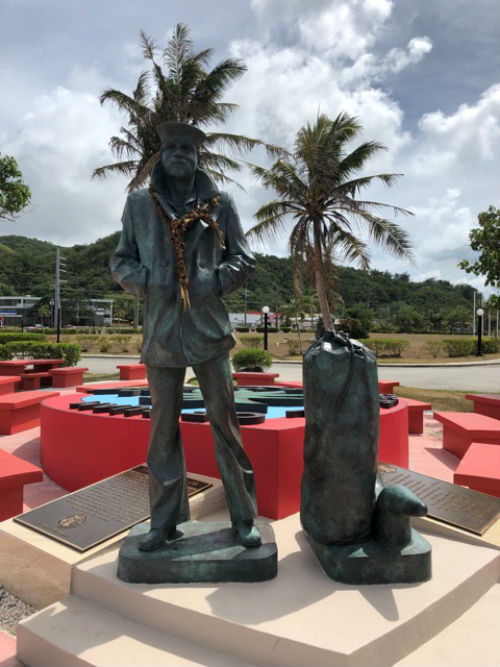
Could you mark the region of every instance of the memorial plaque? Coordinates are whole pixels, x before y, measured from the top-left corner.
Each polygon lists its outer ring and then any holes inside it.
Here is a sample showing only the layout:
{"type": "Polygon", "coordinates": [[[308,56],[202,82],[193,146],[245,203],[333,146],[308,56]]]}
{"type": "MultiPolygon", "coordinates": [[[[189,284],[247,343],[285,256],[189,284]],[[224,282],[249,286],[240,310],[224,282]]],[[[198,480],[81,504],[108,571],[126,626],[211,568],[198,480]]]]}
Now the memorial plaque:
{"type": "Polygon", "coordinates": [[[443,481],[390,464],[379,462],[378,469],[385,486],[393,484],[401,484],[411,490],[427,505],[429,517],[478,535],[483,535],[488,529],[500,516],[500,502],[498,498],[443,481]]]}
{"type": "MultiPolygon", "coordinates": [[[[106,479],[50,502],[38,508],[15,517],[15,521],[24,525],[81,552],[89,549],[140,522],[146,520],[149,516],[148,467],[141,465],[106,479]]],[[[187,482],[189,497],[208,489],[213,485],[188,477],[187,482]]]]}

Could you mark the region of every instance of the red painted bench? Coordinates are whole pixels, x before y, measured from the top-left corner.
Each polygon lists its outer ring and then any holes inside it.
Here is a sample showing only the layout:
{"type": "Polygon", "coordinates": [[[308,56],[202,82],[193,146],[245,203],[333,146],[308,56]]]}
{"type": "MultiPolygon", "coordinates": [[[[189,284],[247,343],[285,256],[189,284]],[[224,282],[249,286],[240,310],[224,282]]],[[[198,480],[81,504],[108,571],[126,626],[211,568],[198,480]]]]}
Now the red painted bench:
{"type": "Polygon", "coordinates": [[[11,434],[32,428],[40,424],[40,405],[41,401],[47,398],[59,395],[59,392],[43,391],[26,391],[0,396],[0,434],[11,434]]]}
{"type": "Polygon", "coordinates": [[[236,381],[238,386],[262,386],[273,385],[277,377],[279,377],[279,373],[251,372],[236,372],[231,375],[236,381]]]}
{"type": "Polygon", "coordinates": [[[43,471],[36,466],[0,449],[0,522],[23,512],[23,488],[25,484],[43,481],[43,471]]]}
{"type": "Polygon", "coordinates": [[[13,376],[0,376],[0,395],[12,393],[15,391],[17,385],[19,385],[22,377],[15,375],[13,376]]]}
{"type": "Polygon", "coordinates": [[[408,407],[408,432],[411,434],[423,434],[423,413],[427,410],[431,410],[431,404],[407,398],[401,398],[400,400],[404,402],[408,407]]]}
{"type": "Polygon", "coordinates": [[[477,491],[498,497],[500,497],[500,447],[492,444],[476,443],[475,442],[470,444],[469,448],[456,469],[454,473],[454,483],[465,486],[477,491]]]}
{"type": "Polygon", "coordinates": [[[491,444],[500,445],[500,421],[494,419],[490,417],[474,413],[450,412],[434,412],[434,418],[443,424],[443,447],[460,458],[465,454],[472,442],[486,443],[491,444]]]}
{"type": "Polygon", "coordinates": [[[52,378],[52,387],[58,388],[73,387],[83,382],[83,375],[89,369],[85,367],[75,367],[69,366],[50,370],[49,373],[52,378]]]}
{"type": "Polygon", "coordinates": [[[500,421],[500,394],[466,394],[464,398],[473,401],[473,411],[476,413],[491,417],[500,421]]]}
{"type": "Polygon", "coordinates": [[[116,365],[120,372],[120,380],[135,380],[142,379],[146,378],[146,365],[138,363],[138,364],[116,365]]]}
{"type": "Polygon", "coordinates": [[[34,372],[30,373],[24,374],[21,377],[21,390],[33,390],[40,389],[42,379],[50,379],[49,372],[34,372]]]}
{"type": "Polygon", "coordinates": [[[394,393],[394,387],[400,385],[399,381],[395,381],[381,380],[379,378],[378,382],[379,390],[380,393],[385,394],[390,394],[394,393]]]}

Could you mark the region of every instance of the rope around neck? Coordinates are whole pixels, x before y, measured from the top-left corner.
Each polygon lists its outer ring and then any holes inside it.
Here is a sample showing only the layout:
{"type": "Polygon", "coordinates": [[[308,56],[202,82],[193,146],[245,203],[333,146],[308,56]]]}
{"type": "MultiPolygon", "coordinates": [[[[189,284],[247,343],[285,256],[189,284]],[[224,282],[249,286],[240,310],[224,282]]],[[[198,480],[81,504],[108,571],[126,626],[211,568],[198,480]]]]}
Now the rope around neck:
{"type": "Polygon", "coordinates": [[[184,312],[190,307],[189,288],[189,281],[187,277],[183,247],[183,235],[185,230],[190,225],[198,220],[206,222],[217,234],[220,246],[223,250],[225,248],[224,237],[217,222],[213,218],[210,214],[211,210],[215,207],[218,201],[217,197],[213,197],[202,206],[196,206],[188,213],[180,218],[171,219],[166,213],[152,187],[150,187],[149,192],[154,202],[157,212],[160,217],[169,227],[171,240],[174,245],[180,289],[180,293],[184,312]]]}

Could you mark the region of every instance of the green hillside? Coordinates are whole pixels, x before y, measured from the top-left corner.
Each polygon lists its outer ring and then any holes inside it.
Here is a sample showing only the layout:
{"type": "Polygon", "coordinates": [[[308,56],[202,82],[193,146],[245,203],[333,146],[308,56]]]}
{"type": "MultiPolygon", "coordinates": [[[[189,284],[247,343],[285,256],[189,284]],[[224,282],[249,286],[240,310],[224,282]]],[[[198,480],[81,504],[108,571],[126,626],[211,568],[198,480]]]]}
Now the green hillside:
{"type": "MultiPolygon", "coordinates": [[[[339,289],[343,302],[336,315],[375,320],[384,330],[405,331],[437,331],[447,327],[463,328],[471,319],[474,289],[466,284],[455,286],[444,280],[429,280],[418,283],[412,282],[406,273],[394,274],[374,270],[367,272],[347,267],[339,267],[339,289]]],[[[53,295],[56,246],[50,243],[20,236],[10,235],[0,237],[0,243],[10,248],[13,252],[0,251],[0,295],[18,295],[27,294],[48,298],[53,295]]],[[[61,254],[65,262],[66,272],[60,276],[66,281],[62,285],[62,297],[72,302],[79,302],[89,298],[117,297],[123,292],[111,279],[107,262],[118,241],[119,231],[91,244],[62,248],[61,254]]],[[[266,304],[274,311],[283,311],[293,298],[291,259],[257,254],[257,269],[249,279],[247,285],[228,297],[227,304],[232,312],[241,312],[245,309],[259,311],[266,304]]],[[[306,299],[302,308],[303,313],[319,309],[306,299]]]]}

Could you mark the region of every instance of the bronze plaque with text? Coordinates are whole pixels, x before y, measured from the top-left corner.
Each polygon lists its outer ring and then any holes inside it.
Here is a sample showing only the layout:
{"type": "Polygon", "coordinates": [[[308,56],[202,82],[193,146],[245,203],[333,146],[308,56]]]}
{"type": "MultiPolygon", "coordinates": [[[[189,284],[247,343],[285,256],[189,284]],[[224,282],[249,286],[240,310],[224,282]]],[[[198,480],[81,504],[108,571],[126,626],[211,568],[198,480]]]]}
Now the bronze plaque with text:
{"type": "MultiPolygon", "coordinates": [[[[89,549],[149,517],[148,467],[144,465],[123,472],[50,502],[40,507],[15,517],[14,520],[28,527],[81,552],[89,549]]],[[[190,497],[211,487],[211,485],[198,480],[187,478],[188,493],[190,497]]]]}
{"type": "Polygon", "coordinates": [[[379,462],[379,472],[386,486],[393,484],[401,484],[411,490],[427,505],[429,517],[447,523],[474,534],[483,535],[486,531],[500,516],[500,499],[453,484],[446,482],[390,464],[379,462]]]}

